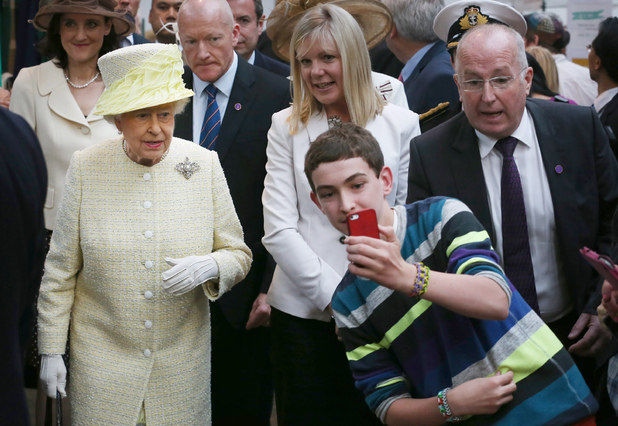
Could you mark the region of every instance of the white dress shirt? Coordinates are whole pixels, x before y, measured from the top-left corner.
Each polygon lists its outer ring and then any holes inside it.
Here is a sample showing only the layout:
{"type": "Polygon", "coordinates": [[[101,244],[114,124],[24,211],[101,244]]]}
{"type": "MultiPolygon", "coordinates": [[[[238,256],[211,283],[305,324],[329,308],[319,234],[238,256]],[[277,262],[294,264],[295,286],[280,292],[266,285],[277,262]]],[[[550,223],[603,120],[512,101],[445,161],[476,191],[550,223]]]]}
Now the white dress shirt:
{"type": "MultiPolygon", "coordinates": [[[[532,117],[526,108],[519,126],[512,135],[520,141],[517,145],[513,154],[520,176],[526,211],[529,241],[535,281],[541,315],[545,322],[552,322],[562,317],[572,309],[569,292],[564,279],[558,254],[554,212],[551,193],[532,117]]],[[[501,204],[502,155],[494,147],[497,140],[476,131],[479,142],[481,160],[487,191],[493,226],[496,232],[496,251],[502,260],[503,250],[501,204]]]]}
{"type": "Polygon", "coordinates": [[[588,68],[579,65],[567,59],[564,54],[554,54],[553,57],[555,61],[558,72],[559,82],[559,91],[560,95],[573,100],[579,105],[588,106],[592,105],[598,92],[597,83],[590,78],[589,72],[588,68]]]}
{"type": "MultiPolygon", "coordinates": [[[[199,144],[200,138],[201,127],[203,123],[208,103],[208,95],[203,90],[212,82],[204,82],[193,72],[193,90],[196,94],[193,99],[193,142],[199,144]]],[[[233,60],[228,70],[216,81],[212,83],[217,89],[216,100],[219,109],[221,123],[223,123],[225,112],[231,93],[238,65],[237,53],[234,53],[233,60]]]]}
{"type": "Polygon", "coordinates": [[[596,111],[601,114],[602,110],[615,96],[618,92],[618,87],[614,87],[614,88],[607,90],[602,93],[598,95],[594,102],[594,106],[596,111]]]}

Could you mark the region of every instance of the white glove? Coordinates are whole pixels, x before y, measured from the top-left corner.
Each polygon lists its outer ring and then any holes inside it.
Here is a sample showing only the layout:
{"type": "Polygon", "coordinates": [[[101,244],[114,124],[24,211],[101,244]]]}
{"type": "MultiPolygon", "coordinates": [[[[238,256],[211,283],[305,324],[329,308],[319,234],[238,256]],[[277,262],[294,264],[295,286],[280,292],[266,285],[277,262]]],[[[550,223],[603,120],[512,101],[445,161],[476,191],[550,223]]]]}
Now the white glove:
{"type": "Polygon", "coordinates": [[[40,379],[45,383],[48,397],[55,399],[56,397],[56,391],[60,392],[62,397],[66,397],[66,393],[65,391],[67,370],[61,355],[48,355],[42,354],[41,364],[40,379]]]}
{"type": "Polygon", "coordinates": [[[189,256],[181,259],[165,258],[165,260],[172,268],[162,273],[162,277],[163,281],[162,286],[167,293],[175,295],[181,295],[186,293],[201,284],[211,279],[218,278],[219,274],[218,266],[215,260],[209,255],[201,256],[189,256]]]}

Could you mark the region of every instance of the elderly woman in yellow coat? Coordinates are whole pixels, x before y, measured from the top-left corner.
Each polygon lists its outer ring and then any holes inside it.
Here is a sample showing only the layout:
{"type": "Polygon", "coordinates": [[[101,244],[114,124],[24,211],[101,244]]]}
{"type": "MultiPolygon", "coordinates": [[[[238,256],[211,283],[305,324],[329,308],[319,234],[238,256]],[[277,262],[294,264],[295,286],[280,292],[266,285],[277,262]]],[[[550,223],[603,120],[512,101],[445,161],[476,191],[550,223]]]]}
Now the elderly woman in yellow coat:
{"type": "Polygon", "coordinates": [[[181,78],[183,70],[180,53],[175,45],[143,44],[117,50],[100,58],[99,65],[107,88],[97,103],[97,112],[115,123],[122,136],[75,153],[71,161],[57,226],[52,239],[39,299],[39,351],[42,355],[41,377],[47,387],[48,395],[65,394],[65,370],[62,358],[69,328],[71,359],[68,393],[71,399],[71,416],[74,424],[118,424],[135,425],[138,419],[150,425],[164,424],[187,425],[210,424],[210,333],[208,300],[215,300],[247,275],[252,255],[243,241],[243,236],[217,155],[195,144],[173,137],[174,116],[193,93],[185,88],[181,78]]]}

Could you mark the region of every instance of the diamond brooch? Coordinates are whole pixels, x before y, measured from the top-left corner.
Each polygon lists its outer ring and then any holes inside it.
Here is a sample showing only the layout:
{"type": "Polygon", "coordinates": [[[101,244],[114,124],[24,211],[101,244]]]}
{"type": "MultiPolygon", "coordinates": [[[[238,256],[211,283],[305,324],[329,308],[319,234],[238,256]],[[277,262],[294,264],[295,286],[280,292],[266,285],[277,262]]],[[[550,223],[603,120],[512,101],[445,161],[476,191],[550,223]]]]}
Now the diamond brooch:
{"type": "Polygon", "coordinates": [[[175,169],[187,179],[190,179],[194,173],[196,173],[201,167],[195,162],[191,162],[187,156],[185,161],[177,164],[175,169]]]}

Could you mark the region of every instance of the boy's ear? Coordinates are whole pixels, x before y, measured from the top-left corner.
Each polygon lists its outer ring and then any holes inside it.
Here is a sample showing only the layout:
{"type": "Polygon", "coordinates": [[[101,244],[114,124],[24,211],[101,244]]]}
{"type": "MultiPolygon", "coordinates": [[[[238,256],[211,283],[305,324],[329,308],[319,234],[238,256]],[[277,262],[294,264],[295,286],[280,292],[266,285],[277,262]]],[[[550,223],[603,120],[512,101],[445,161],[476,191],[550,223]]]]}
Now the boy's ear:
{"type": "Polygon", "coordinates": [[[314,192],[312,190],[310,194],[311,199],[316,205],[320,210],[321,211],[324,213],[323,209],[322,208],[318,198],[314,192]]]}
{"type": "Polygon", "coordinates": [[[382,170],[380,173],[379,179],[382,181],[384,195],[385,197],[391,193],[393,189],[393,175],[391,169],[387,166],[383,166],[382,170]]]}

